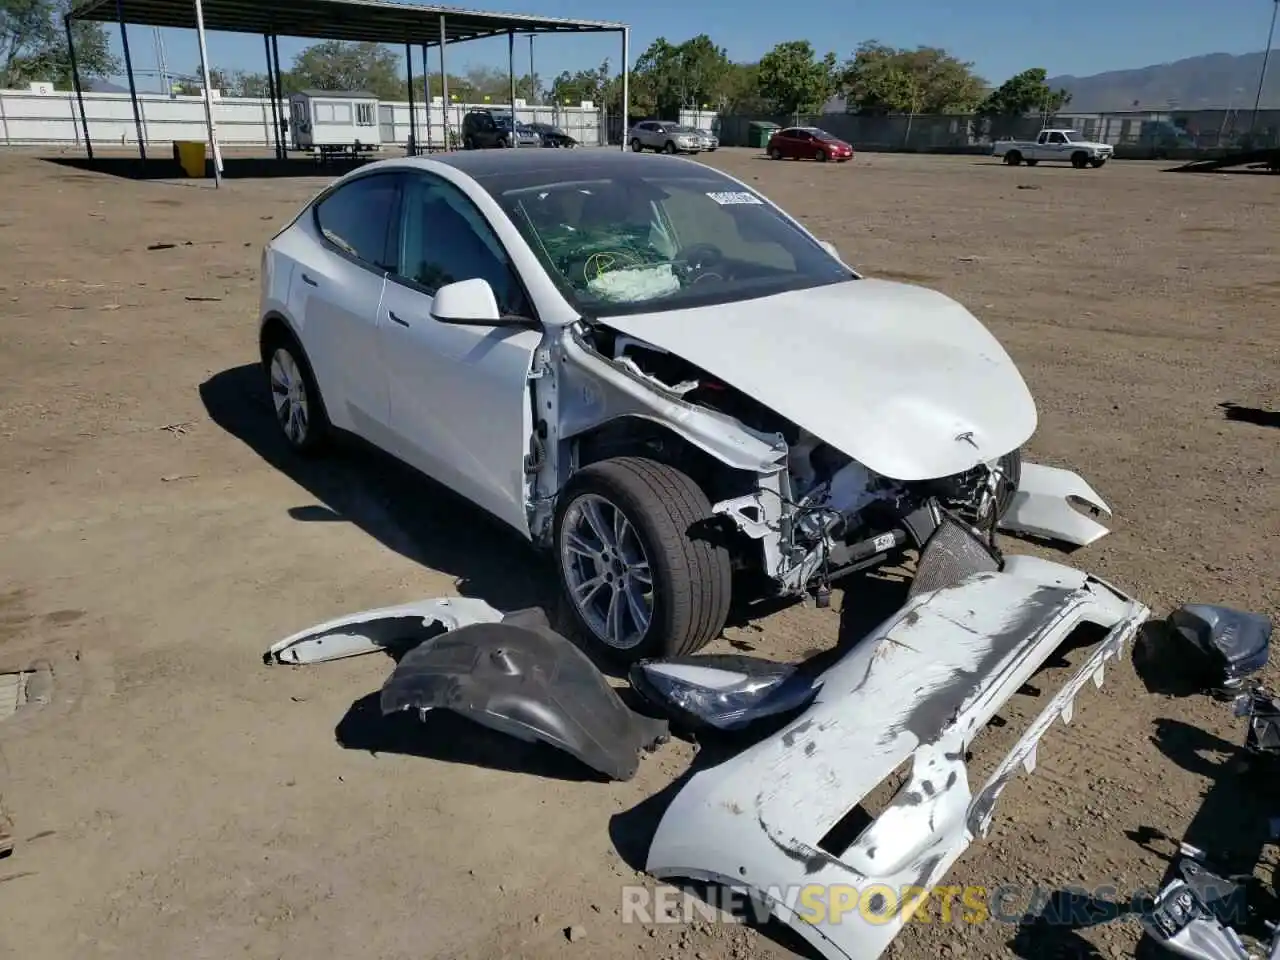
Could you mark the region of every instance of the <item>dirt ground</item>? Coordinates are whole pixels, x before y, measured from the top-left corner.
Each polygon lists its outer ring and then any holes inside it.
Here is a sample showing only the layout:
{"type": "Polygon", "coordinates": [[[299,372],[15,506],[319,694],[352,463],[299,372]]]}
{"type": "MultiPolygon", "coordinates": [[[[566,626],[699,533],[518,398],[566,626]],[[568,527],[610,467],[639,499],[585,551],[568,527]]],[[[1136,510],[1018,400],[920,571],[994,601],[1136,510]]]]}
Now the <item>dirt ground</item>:
{"type": "MultiPolygon", "coordinates": [[[[321,178],[229,179],[220,192],[193,182],[141,182],[3,152],[0,156],[0,669],[52,668],[51,701],[0,723],[0,788],[17,847],[0,865],[0,953],[39,957],[366,958],[793,957],[794,942],[780,926],[623,923],[622,885],[637,883],[655,796],[690,765],[692,745],[668,743],[626,784],[592,782],[571,762],[444,716],[394,725],[377,719],[376,693],[390,665],[381,655],[297,670],[262,667],[261,652],[282,635],[347,612],[456,591],[508,609],[546,601],[550,582],[525,547],[461,502],[380,458],[348,454],[314,465],[292,460],[277,440],[254,363],[259,249],[325,181],[321,178]]],[[[775,198],[866,273],[937,287],[968,305],[1009,348],[1039,402],[1031,458],[1079,470],[1114,508],[1113,534],[1069,560],[1131,591],[1161,614],[1186,601],[1224,602],[1280,617],[1280,269],[1280,177],[1163,174],[1158,165],[1115,162],[1100,170],[1006,168],[983,158],[867,155],[846,166],[771,162],[729,149],[709,159],[775,198]]],[[[1065,887],[1113,888],[1061,923],[912,924],[891,948],[894,957],[1131,955],[1141,930],[1126,905],[1165,874],[1172,839],[1256,854],[1265,810],[1226,761],[1243,732],[1227,704],[1191,694],[1171,676],[1169,649],[1156,631],[1078,700],[1072,726],[1056,726],[1041,744],[1038,769],[1006,790],[989,841],[974,845],[950,875],[954,884],[1019,885],[1012,912],[1065,887]]],[[[835,644],[856,605],[837,591],[831,611],[800,605],[733,629],[719,644],[781,659],[835,644]]]]}

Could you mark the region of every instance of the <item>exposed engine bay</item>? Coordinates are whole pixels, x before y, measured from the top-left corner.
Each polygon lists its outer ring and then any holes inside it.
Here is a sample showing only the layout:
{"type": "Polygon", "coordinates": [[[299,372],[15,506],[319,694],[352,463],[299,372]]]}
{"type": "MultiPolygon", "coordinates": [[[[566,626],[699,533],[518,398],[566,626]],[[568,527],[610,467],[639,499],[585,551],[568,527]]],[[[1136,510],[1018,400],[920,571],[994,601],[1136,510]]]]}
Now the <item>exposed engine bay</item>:
{"type": "Polygon", "coordinates": [[[1018,486],[1020,462],[1017,451],[958,475],[930,480],[905,482],[882,476],[740,391],[672,353],[601,325],[592,325],[587,332],[589,345],[632,375],[683,402],[725,414],[756,433],[781,438],[787,446],[786,469],[771,477],[761,477],[758,491],[715,503],[714,512],[726,517],[750,539],[764,541],[764,569],[786,592],[817,584],[820,599],[829,579],[878,563],[903,547],[923,548],[946,514],[962,520],[992,547],[998,523],[1018,486]]]}

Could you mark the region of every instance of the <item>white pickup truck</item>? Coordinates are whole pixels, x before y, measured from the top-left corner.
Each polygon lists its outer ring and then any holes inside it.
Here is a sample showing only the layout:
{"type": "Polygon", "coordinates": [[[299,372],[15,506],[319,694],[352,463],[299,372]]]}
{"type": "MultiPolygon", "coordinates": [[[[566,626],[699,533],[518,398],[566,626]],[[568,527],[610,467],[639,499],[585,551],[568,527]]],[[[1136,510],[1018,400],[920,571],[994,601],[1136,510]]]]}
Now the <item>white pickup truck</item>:
{"type": "Polygon", "coordinates": [[[993,145],[993,156],[1003,157],[1006,164],[1017,166],[1025,161],[1031,167],[1041,161],[1069,161],[1074,168],[1083,169],[1087,167],[1100,168],[1113,156],[1112,145],[1085,140],[1077,131],[1066,129],[1046,129],[1041,132],[1035,141],[1001,140],[993,145]]]}

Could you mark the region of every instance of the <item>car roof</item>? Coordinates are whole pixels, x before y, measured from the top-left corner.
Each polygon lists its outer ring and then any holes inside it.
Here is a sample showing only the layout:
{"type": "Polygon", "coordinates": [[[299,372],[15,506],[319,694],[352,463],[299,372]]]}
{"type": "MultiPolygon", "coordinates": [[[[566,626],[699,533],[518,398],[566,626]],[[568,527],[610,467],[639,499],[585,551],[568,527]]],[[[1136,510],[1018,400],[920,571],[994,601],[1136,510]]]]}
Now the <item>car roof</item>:
{"type": "Polygon", "coordinates": [[[410,167],[429,167],[434,164],[445,164],[480,182],[509,175],[524,177],[538,173],[565,180],[600,178],[644,172],[673,175],[688,174],[691,166],[712,173],[717,173],[695,161],[677,156],[639,154],[614,148],[588,148],[576,151],[523,150],[492,151],[488,150],[458,151],[426,157],[399,158],[386,164],[410,167]]]}

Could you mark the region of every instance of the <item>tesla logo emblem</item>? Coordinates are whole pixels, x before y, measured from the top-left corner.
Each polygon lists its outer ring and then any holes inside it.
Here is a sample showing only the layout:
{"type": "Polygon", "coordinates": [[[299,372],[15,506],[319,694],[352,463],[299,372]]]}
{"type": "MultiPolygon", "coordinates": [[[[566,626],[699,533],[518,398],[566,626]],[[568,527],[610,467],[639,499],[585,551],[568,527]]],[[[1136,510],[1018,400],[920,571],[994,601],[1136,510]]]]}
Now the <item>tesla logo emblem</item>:
{"type": "Polygon", "coordinates": [[[978,446],[974,439],[974,431],[967,431],[959,434],[954,438],[956,442],[966,442],[978,450],[978,446]]]}

